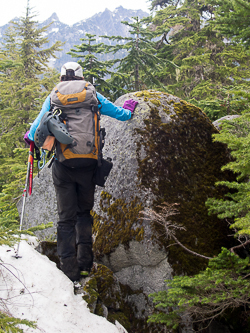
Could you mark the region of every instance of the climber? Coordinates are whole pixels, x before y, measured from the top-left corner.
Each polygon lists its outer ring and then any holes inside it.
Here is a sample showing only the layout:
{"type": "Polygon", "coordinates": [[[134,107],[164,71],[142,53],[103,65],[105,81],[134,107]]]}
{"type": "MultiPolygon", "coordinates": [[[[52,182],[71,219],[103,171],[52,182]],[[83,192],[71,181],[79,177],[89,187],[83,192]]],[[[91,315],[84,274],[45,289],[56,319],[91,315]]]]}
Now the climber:
{"type": "Polygon", "coordinates": [[[92,267],[93,261],[92,238],[92,229],[93,219],[90,213],[94,204],[94,196],[95,188],[94,175],[100,162],[100,134],[99,123],[100,115],[106,115],[124,121],[130,120],[138,103],[134,100],[127,100],[122,107],[116,106],[95,90],[92,84],[84,80],[82,67],[76,62],[67,62],[62,66],[60,81],[45,100],[40,113],[31,126],[29,131],[25,134],[25,141],[29,143],[33,141],[44,144],[48,137],[54,139],[55,157],[52,166],[52,176],[56,194],[59,219],[57,226],[57,250],[60,261],[60,268],[70,280],[77,281],[83,276],[88,275],[92,267]],[[64,124],[63,135],[58,135],[58,119],[64,124]],[[47,129],[44,133],[44,124],[47,120],[47,129]],[[62,137],[66,139],[65,143],[60,142],[62,137]]]}

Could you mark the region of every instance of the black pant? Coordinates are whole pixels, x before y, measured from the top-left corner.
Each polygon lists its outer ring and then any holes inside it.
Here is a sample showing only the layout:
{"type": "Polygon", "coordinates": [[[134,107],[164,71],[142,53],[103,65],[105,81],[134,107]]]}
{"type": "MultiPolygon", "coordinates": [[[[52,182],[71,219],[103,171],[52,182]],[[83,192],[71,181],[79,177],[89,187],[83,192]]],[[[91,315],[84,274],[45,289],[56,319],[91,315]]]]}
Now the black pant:
{"type": "Polygon", "coordinates": [[[70,168],[57,161],[53,162],[52,175],[56,194],[59,219],[57,226],[57,249],[61,264],[61,268],[66,275],[72,280],[77,280],[79,275],[80,270],[90,270],[93,263],[92,240],[92,226],[93,220],[90,212],[94,204],[94,199],[95,185],[93,182],[93,177],[97,162],[93,160],[88,167],[80,168],[70,168]]]}

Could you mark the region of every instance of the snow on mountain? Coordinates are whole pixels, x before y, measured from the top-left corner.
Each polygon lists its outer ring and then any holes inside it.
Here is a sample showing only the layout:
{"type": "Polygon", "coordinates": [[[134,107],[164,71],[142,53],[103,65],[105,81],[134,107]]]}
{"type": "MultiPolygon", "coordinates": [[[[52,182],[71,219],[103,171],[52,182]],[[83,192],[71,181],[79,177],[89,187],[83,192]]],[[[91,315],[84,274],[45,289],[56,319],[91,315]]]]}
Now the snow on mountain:
{"type": "MultiPolygon", "coordinates": [[[[132,22],[132,18],[137,16],[140,18],[148,16],[148,13],[141,10],[134,10],[126,9],[119,5],[113,12],[108,9],[102,12],[100,12],[87,19],[84,19],[70,26],[60,21],[56,13],[54,13],[46,20],[39,25],[42,27],[51,23],[46,36],[49,41],[48,45],[51,46],[58,40],[65,43],[62,48],[62,51],[56,53],[57,58],[54,62],[54,67],[59,70],[63,63],[74,60],[71,56],[66,54],[75,46],[82,43],[80,39],[85,38],[85,34],[89,33],[97,36],[97,41],[102,42],[109,43],[109,41],[100,37],[102,35],[113,36],[118,35],[126,37],[129,37],[128,27],[121,23],[121,21],[125,21],[132,22]]],[[[0,34],[4,35],[4,32],[9,25],[10,24],[0,27],[0,34]]],[[[0,44],[2,39],[0,38],[0,44]]]]}
{"type": "MultiPolygon", "coordinates": [[[[76,333],[80,332],[89,333],[126,333],[126,331],[117,321],[115,326],[102,317],[92,314],[87,307],[87,303],[82,299],[81,295],[75,295],[73,289],[73,283],[57,268],[55,263],[50,261],[47,257],[40,254],[33,247],[23,240],[20,245],[19,255],[23,257],[17,259],[14,257],[15,253],[13,249],[6,246],[0,246],[0,257],[1,261],[0,270],[1,275],[0,284],[1,309],[15,317],[37,322],[37,329],[22,327],[26,333],[40,332],[53,333],[76,333]]],[[[28,243],[36,244],[36,240],[33,236],[28,243]]]]}

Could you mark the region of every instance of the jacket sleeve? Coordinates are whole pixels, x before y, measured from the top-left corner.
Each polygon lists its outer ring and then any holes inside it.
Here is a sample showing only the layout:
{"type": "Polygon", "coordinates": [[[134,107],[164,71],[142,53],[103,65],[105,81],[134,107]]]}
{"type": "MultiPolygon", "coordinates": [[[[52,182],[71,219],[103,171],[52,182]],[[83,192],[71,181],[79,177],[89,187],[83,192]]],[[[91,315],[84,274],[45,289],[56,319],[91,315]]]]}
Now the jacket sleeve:
{"type": "Polygon", "coordinates": [[[30,133],[29,131],[28,138],[33,141],[34,141],[34,137],[36,130],[39,125],[42,118],[45,113],[46,112],[50,110],[50,95],[49,95],[44,102],[41,110],[39,114],[35,120],[32,124],[30,128],[30,133]]]}
{"type": "Polygon", "coordinates": [[[118,120],[125,121],[131,119],[131,114],[130,110],[127,110],[121,107],[115,105],[106,98],[99,93],[97,91],[97,97],[101,104],[100,112],[102,115],[106,115],[116,119],[118,120]]]}

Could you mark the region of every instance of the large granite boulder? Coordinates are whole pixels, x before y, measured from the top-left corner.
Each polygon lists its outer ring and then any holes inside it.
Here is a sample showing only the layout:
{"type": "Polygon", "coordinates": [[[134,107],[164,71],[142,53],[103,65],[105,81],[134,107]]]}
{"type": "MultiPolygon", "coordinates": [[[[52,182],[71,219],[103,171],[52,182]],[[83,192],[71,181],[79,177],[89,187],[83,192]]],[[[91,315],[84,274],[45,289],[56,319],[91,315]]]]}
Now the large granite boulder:
{"type": "MultiPolygon", "coordinates": [[[[208,197],[223,197],[224,191],[214,185],[216,181],[231,178],[231,174],[221,171],[221,167],[228,162],[228,155],[225,146],[212,140],[212,134],[218,132],[206,115],[198,108],[172,95],[155,91],[144,91],[124,95],[115,102],[121,107],[125,100],[132,98],[139,102],[134,117],[124,123],[108,117],[102,117],[101,125],[106,128],[107,135],[104,150],[104,157],[111,157],[114,164],[113,168],[104,188],[97,187],[93,212],[94,220],[94,249],[96,262],[106,266],[113,272],[120,284],[129,288],[130,292],[128,296],[133,306],[144,320],[153,310],[152,302],[148,295],[154,292],[166,289],[165,280],[170,278],[175,274],[193,274],[206,267],[207,261],[193,256],[186,252],[167,237],[162,226],[145,218],[141,212],[149,208],[159,212],[162,203],[177,204],[179,213],[170,217],[172,222],[183,226],[186,230],[176,230],[176,236],[186,247],[211,258],[218,253],[222,246],[228,246],[228,226],[226,222],[218,219],[215,215],[209,215],[205,203],[208,197]]],[[[27,199],[24,227],[52,221],[56,223],[57,219],[55,195],[51,177],[51,170],[46,167],[41,173],[40,178],[35,179],[32,197],[27,199]]],[[[40,237],[49,236],[49,231],[45,231],[40,237]]],[[[50,235],[55,234],[53,227],[50,235]]]]}
{"type": "MultiPolygon", "coordinates": [[[[115,103],[121,107],[126,99],[133,98],[139,102],[133,119],[124,123],[107,117],[101,122],[108,132],[103,155],[113,158],[114,166],[103,190],[98,188],[94,209],[95,225],[95,253],[98,260],[113,270],[122,280],[136,284],[134,276],[137,275],[149,281],[148,277],[152,275],[152,266],[155,274],[161,265],[159,273],[163,278],[169,277],[173,269],[178,274],[186,272],[194,273],[206,265],[205,261],[192,256],[175,245],[170,247],[171,241],[167,240],[164,230],[158,225],[141,217],[139,212],[148,207],[157,210],[157,206],[164,202],[178,204],[179,214],[171,217],[173,222],[183,225],[187,230],[176,232],[179,239],[186,247],[210,257],[217,254],[221,247],[227,243],[227,224],[213,215],[209,217],[205,203],[208,197],[223,196],[223,190],[214,186],[215,181],[232,176],[222,172],[221,168],[228,160],[228,155],[225,146],[212,140],[212,134],[218,132],[209,119],[200,109],[174,96],[164,93],[153,91],[144,91],[122,96],[115,103]]],[[[149,287],[151,281],[146,288],[150,293],[154,288],[149,287]]]]}

